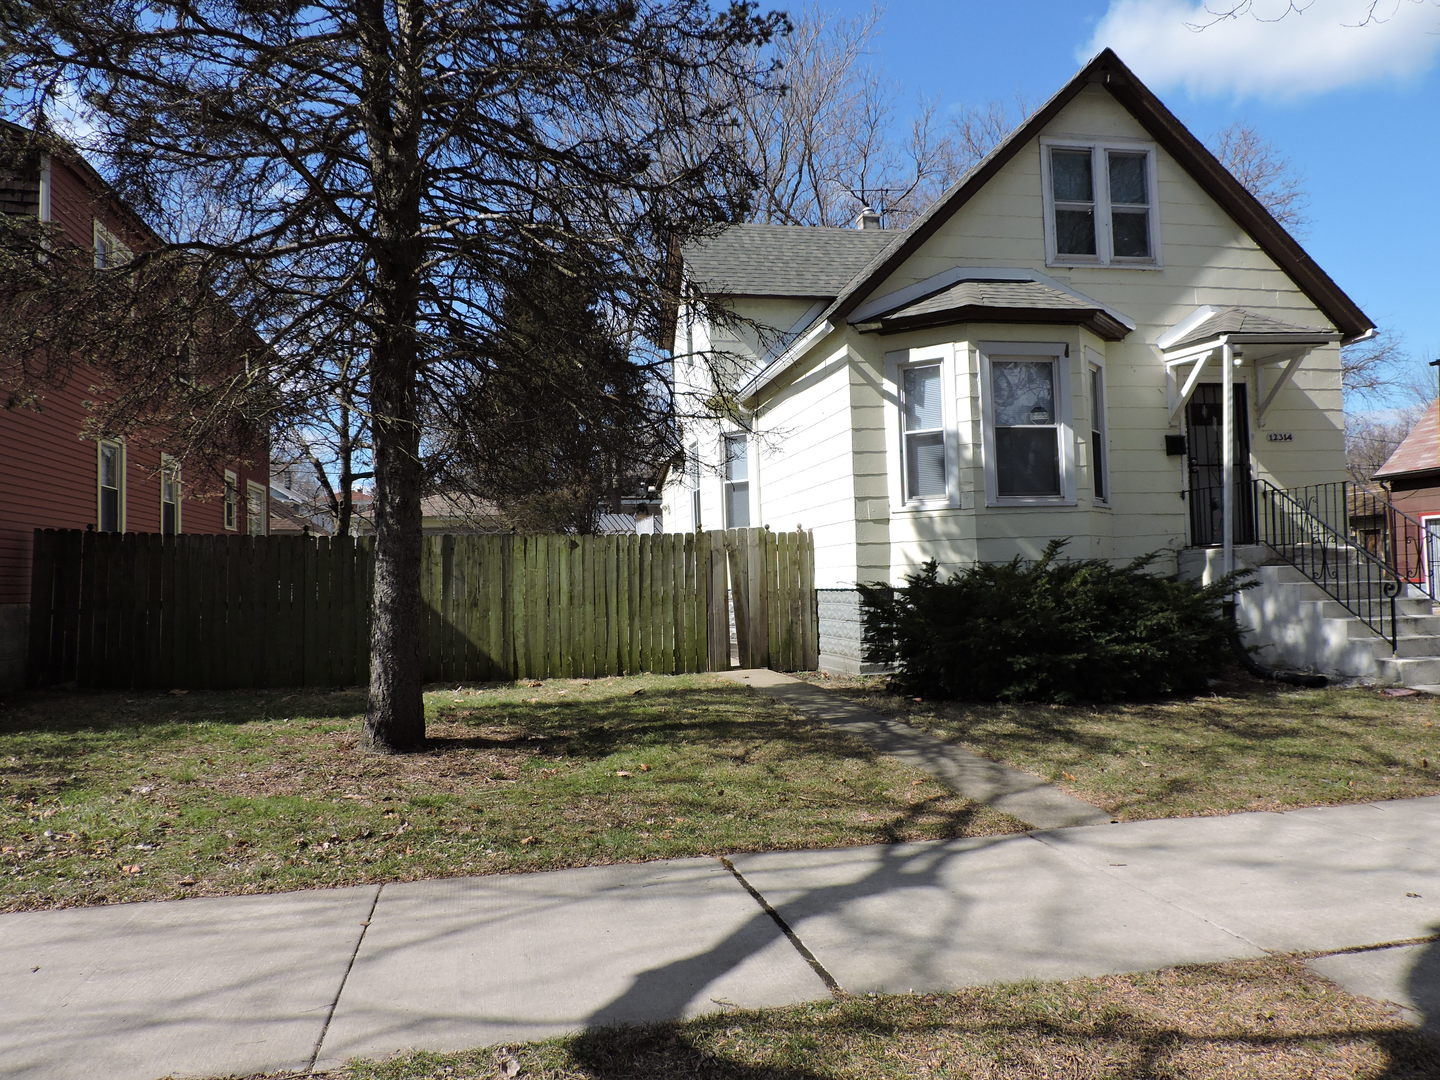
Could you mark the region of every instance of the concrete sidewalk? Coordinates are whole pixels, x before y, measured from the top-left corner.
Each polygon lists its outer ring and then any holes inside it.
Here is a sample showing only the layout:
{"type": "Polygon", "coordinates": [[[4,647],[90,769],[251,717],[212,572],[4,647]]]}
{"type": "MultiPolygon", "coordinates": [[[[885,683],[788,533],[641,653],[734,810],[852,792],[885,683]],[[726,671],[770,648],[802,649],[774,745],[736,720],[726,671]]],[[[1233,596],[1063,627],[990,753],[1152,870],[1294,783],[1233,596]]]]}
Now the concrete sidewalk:
{"type": "MultiPolygon", "coordinates": [[[[989,982],[1107,973],[1261,955],[1266,950],[1332,950],[1428,937],[1440,928],[1440,797],[1336,808],[1079,827],[992,838],[835,850],[773,853],[249,897],[188,900],[0,916],[0,1074],[15,1080],[148,1080],[168,1073],[201,1075],[334,1066],[350,1055],[381,1056],[412,1047],[441,1050],[540,1037],[607,1022],[646,1020],[823,998],[835,987],[847,992],[937,990],[989,982]]],[[[1321,959],[1316,968],[1356,990],[1407,1006],[1428,1026],[1440,1015],[1440,946],[1420,945],[1321,959]]]]}

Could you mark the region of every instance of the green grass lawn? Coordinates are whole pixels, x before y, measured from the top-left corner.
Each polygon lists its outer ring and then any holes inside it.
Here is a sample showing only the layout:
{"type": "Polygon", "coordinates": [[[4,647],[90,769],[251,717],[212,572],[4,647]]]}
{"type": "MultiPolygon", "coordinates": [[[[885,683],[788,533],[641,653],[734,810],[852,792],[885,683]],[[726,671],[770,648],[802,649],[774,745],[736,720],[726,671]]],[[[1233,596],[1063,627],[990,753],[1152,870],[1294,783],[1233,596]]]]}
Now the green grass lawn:
{"type": "Polygon", "coordinates": [[[267,692],[170,694],[49,692],[20,696],[0,705],[0,910],[265,891],[553,868],[708,854],[976,835],[1021,830],[1023,823],[969,802],[925,776],[742,687],[708,676],[559,681],[432,691],[427,696],[429,748],[389,758],[358,749],[360,693],[267,692]]]}
{"type": "Polygon", "coordinates": [[[379,1062],[358,1061],[314,1080],[487,1080],[512,1076],[527,1080],[762,1080],[920,1080],[924,1078],[1016,1080],[1416,1080],[1440,1075],[1440,1052],[1383,1005],[1346,994],[1290,957],[1178,968],[1159,972],[969,989],[951,994],[869,996],[755,1012],[727,1012],[679,1023],[595,1031],[564,1039],[449,1054],[418,1053],[379,1062]]]}
{"type": "Polygon", "coordinates": [[[1392,698],[1373,688],[1307,690],[1237,678],[1196,699],[1103,706],[1001,705],[922,701],[888,692],[883,677],[810,677],[819,685],[997,760],[1040,775],[1125,820],[1288,808],[1429,795],[1440,791],[1440,699],[1425,695],[1392,698]]]}

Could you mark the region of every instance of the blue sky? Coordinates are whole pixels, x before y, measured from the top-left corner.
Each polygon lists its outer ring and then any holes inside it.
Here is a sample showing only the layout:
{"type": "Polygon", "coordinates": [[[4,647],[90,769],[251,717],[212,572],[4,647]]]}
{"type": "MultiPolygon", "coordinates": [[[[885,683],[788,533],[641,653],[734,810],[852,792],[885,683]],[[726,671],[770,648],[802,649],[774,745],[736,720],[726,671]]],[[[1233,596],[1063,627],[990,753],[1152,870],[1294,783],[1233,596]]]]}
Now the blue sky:
{"type": "MultiPolygon", "coordinates": [[[[1253,0],[1253,13],[1194,32],[1184,25],[1204,17],[1201,5],[1189,0],[893,0],[884,7],[870,61],[897,86],[902,104],[930,98],[942,108],[1021,98],[1032,108],[1045,100],[1100,48],[1109,45],[1204,142],[1236,119],[1252,125],[1288,159],[1309,193],[1308,224],[1298,237],[1310,253],[1381,328],[1400,336],[1426,380],[1434,374],[1423,362],[1440,356],[1440,3],[1430,0],[1381,0],[1376,8],[1385,21],[1358,26],[1369,0],[1313,0],[1307,10],[1275,21],[1263,21],[1286,6],[1285,0],[1253,0]]],[[[821,9],[847,15],[869,12],[870,0],[820,0],[821,9]]]]}

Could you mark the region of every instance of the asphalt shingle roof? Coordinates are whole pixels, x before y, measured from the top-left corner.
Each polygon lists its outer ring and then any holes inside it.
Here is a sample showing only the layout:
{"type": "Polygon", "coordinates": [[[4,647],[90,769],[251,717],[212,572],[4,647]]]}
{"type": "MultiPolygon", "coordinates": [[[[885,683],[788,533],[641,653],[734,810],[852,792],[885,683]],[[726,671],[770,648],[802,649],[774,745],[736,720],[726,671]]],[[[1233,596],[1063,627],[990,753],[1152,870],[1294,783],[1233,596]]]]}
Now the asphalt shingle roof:
{"type": "Polygon", "coordinates": [[[1390,457],[1374,475],[1376,478],[1391,477],[1408,473],[1440,470],[1440,405],[1426,411],[1390,457]]]}
{"type": "Polygon", "coordinates": [[[1097,305],[1074,295],[1034,281],[971,280],[959,282],[930,296],[885,312],[880,318],[898,318],[943,313],[959,308],[972,306],[1031,309],[1056,309],[1093,310],[1097,305]]]}
{"type": "Polygon", "coordinates": [[[1168,348],[1173,350],[1187,345],[1211,340],[1223,334],[1287,334],[1316,336],[1328,333],[1325,329],[1297,325],[1269,316],[1256,313],[1240,307],[1230,307],[1219,310],[1192,329],[1183,339],[1170,344],[1168,348]]]}
{"type": "Polygon", "coordinates": [[[731,226],[716,236],[687,246],[682,252],[692,280],[714,295],[834,298],[860,269],[901,234],[899,230],[748,224],[731,226]]]}

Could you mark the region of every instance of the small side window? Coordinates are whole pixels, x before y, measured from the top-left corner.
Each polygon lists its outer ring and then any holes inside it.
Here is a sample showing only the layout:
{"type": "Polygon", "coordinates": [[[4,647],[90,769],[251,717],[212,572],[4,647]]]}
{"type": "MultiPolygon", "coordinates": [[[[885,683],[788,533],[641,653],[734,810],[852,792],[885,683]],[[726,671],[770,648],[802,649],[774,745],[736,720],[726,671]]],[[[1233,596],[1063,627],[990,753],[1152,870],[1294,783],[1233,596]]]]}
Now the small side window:
{"type": "Polygon", "coordinates": [[[97,473],[98,499],[97,514],[99,532],[119,532],[124,530],[125,492],[125,449],[122,443],[103,439],[98,446],[98,468],[97,473]]]}
{"type": "Polygon", "coordinates": [[[168,536],[178,535],[181,531],[181,485],[179,464],[168,455],[162,455],[160,479],[161,491],[161,533],[168,536]]]}
{"type": "Polygon", "coordinates": [[[946,499],[948,488],[946,464],[941,364],[936,363],[904,368],[901,384],[902,407],[901,412],[904,497],[907,504],[946,499]]]}
{"type": "Polygon", "coordinates": [[[743,432],[724,436],[724,503],[726,528],[747,528],[751,525],[748,438],[743,432]]]}
{"type": "Polygon", "coordinates": [[[224,477],[223,524],[225,529],[233,531],[238,530],[238,503],[239,499],[238,480],[236,473],[230,470],[225,470],[224,477]]]}
{"type": "Polygon", "coordinates": [[[103,224],[98,220],[93,220],[94,265],[98,269],[110,269],[124,264],[132,258],[131,250],[122,242],[103,224]]]}
{"type": "Polygon", "coordinates": [[[268,531],[268,516],[267,493],[263,486],[254,482],[247,482],[246,500],[247,530],[248,535],[266,535],[268,531]]]}

